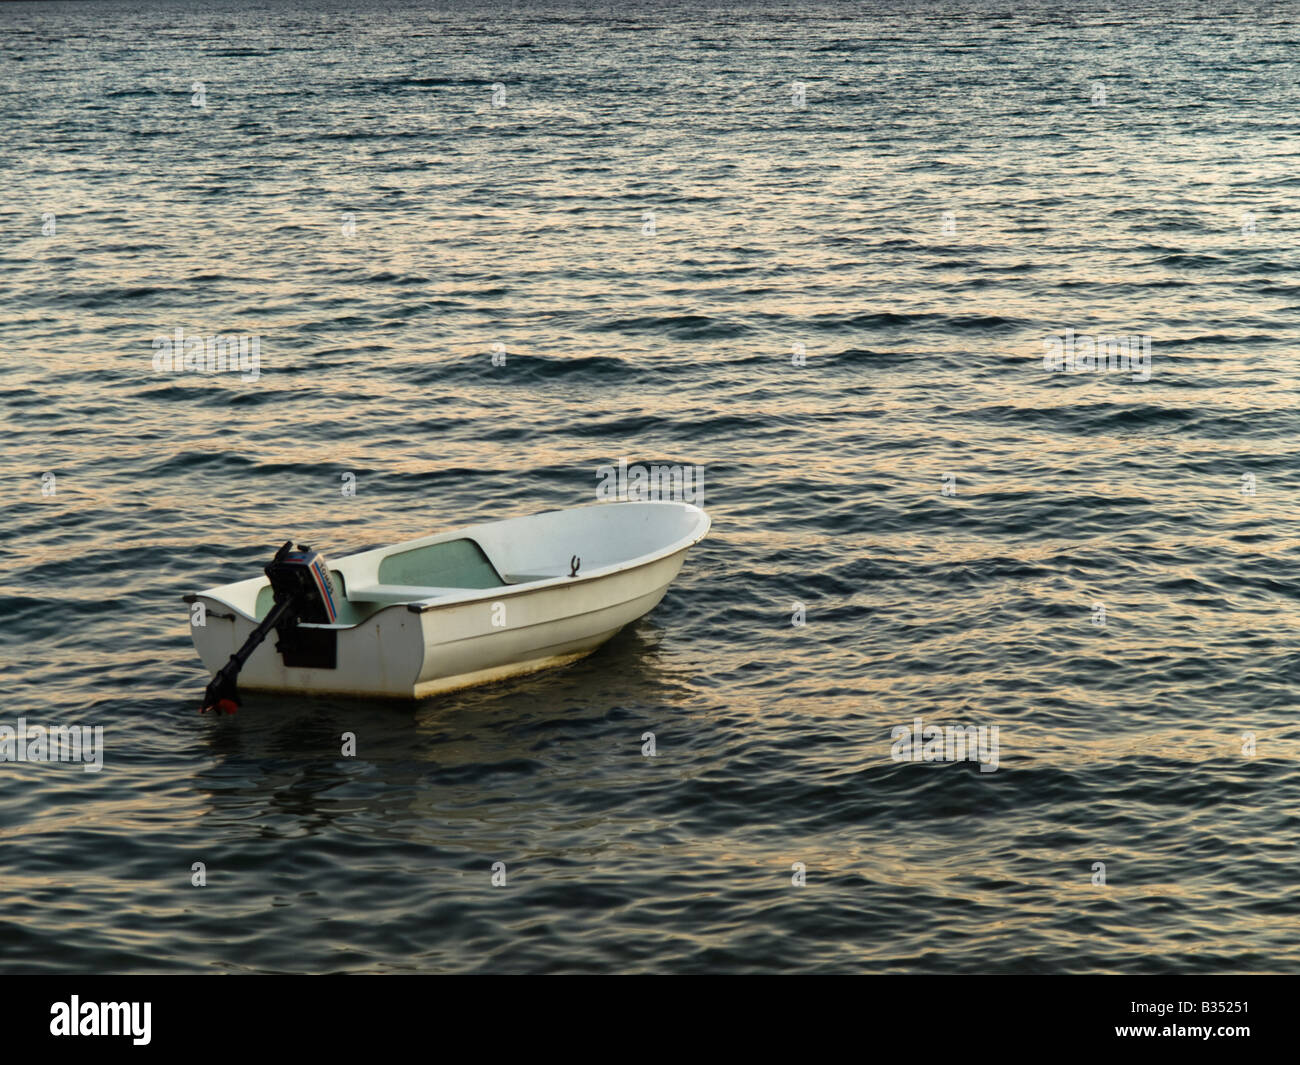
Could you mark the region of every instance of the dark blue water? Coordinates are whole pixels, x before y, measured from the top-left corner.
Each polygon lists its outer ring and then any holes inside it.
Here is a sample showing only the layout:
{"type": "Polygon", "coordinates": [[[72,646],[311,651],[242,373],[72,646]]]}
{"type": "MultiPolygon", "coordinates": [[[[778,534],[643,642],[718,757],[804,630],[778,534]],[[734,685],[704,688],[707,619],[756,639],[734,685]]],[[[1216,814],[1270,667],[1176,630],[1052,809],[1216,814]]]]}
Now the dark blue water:
{"type": "Polygon", "coordinates": [[[0,722],[103,726],[104,767],[0,762],[0,968],[6,971],[522,971],[1293,972],[1300,968],[1297,497],[1300,157],[1295,141],[1300,39],[1291,5],[1167,3],[1118,12],[1091,4],[698,5],[213,3],[7,4],[0,11],[0,478],[0,722]],[[339,555],[459,525],[595,501],[596,466],[620,459],[702,465],[713,530],[656,611],[572,668],[408,705],[256,696],[225,721],[195,713],[206,678],[191,647],[182,593],[253,575],[290,535],[339,555]],[[915,720],[1000,730],[999,763],[894,761],[892,731],[915,720]],[[155,371],[153,339],[175,332],[258,336],[255,373],[155,371]],[[1051,337],[1145,337],[1146,369],[1044,368],[1051,337]]]}

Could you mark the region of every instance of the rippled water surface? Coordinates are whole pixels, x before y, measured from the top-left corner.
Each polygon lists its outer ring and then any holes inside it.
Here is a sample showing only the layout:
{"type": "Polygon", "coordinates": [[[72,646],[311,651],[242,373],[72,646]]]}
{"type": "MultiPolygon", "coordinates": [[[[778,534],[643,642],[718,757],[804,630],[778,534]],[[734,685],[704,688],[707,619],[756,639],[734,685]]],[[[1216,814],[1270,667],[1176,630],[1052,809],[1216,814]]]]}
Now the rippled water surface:
{"type": "Polygon", "coordinates": [[[105,768],[0,763],[0,967],[7,971],[1297,971],[1300,794],[1297,401],[1300,35],[1291,4],[1191,5],[1169,1],[1132,14],[1081,4],[750,5],[249,4],[6,4],[0,12],[0,477],[0,653],[6,722],[103,725],[105,768]],[[250,695],[235,718],[195,713],[206,677],[192,648],[180,594],[254,574],[290,535],[338,555],[481,520],[594,501],[597,465],[618,460],[702,464],[713,529],[659,607],[588,659],[562,670],[408,705],[250,695]],[[892,760],[891,730],[914,721],[1000,728],[999,767],[892,760]],[[259,336],[257,375],[154,371],[152,339],[175,332],[259,336]],[[1043,339],[1068,332],[1150,337],[1151,374],[1045,370],[1043,339]]]}

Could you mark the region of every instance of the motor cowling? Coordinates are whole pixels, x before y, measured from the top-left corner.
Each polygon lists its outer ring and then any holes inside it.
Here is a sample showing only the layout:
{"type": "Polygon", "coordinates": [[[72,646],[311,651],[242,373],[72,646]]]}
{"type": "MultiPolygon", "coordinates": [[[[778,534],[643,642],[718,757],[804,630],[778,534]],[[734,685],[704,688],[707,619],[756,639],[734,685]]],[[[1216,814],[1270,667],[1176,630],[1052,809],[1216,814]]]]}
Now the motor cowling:
{"type": "Polygon", "coordinates": [[[329,624],[337,622],[339,597],[330,573],[328,561],[322,553],[300,543],[295,550],[290,540],[284,544],[264,570],[272,586],[274,601],[278,604],[287,600],[296,600],[294,621],[312,624],[329,624]]]}

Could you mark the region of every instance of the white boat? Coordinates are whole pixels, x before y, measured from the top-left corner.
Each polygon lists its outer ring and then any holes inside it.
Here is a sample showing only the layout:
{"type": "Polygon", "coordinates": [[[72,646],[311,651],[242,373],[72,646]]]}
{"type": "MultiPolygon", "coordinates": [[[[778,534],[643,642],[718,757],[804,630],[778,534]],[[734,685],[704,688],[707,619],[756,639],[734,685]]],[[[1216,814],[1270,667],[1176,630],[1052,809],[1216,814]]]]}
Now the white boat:
{"type": "Polygon", "coordinates": [[[699,507],[675,502],[618,502],[554,511],[463,528],[327,561],[306,547],[291,553],[287,543],[267,570],[269,576],[283,557],[301,568],[302,584],[318,607],[317,620],[300,606],[281,608],[283,580],[273,588],[270,576],[241,581],[190,595],[192,637],[201,660],[214,677],[210,696],[223,680],[235,705],[234,678],[244,687],[267,691],[417,698],[569,663],[589,653],[656,606],[683,565],[688,549],[706,536],[711,521],[699,507]],[[280,638],[261,643],[273,626],[280,638]]]}

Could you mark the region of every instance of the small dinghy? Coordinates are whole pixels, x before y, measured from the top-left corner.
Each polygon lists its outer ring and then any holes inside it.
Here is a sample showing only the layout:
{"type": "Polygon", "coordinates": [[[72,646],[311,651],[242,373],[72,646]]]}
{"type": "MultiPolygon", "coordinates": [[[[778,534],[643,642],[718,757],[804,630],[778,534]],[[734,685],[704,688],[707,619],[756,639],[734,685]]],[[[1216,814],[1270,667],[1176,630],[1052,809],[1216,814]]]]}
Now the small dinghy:
{"type": "Polygon", "coordinates": [[[266,575],[183,597],[192,604],[191,631],[197,652],[212,676],[202,709],[233,712],[239,702],[237,682],[257,690],[416,698],[565,664],[592,652],[622,628],[655,608],[682,567],[688,549],[706,536],[711,522],[701,509],[683,502],[602,503],[478,525],[331,560],[309,548],[285,543],[265,570],[266,575]],[[263,643],[273,629],[278,639],[263,643]]]}

